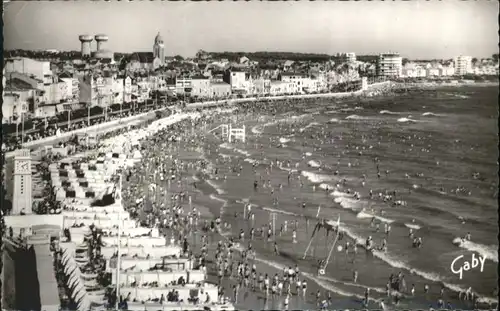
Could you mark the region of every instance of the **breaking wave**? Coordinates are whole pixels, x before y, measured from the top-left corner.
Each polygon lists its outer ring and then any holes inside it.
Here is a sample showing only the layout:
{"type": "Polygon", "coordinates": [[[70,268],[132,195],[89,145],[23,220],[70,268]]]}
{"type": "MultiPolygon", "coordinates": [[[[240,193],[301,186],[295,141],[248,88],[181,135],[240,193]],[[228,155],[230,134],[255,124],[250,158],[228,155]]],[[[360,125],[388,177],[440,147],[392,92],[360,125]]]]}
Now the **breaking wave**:
{"type": "Polygon", "coordinates": [[[454,244],[460,247],[468,250],[472,252],[475,252],[488,259],[498,263],[498,250],[499,249],[494,246],[489,246],[478,243],[475,243],[458,237],[453,240],[453,244],[454,244]]]}

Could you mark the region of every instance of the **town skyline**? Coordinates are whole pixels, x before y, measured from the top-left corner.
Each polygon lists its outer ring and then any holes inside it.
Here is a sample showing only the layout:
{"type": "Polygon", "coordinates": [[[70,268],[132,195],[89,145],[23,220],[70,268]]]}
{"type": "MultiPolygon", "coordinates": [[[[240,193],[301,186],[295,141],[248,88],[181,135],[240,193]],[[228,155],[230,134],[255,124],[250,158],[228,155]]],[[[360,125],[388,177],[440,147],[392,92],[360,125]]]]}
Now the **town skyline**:
{"type": "Polygon", "coordinates": [[[4,49],[49,50],[79,50],[78,35],[105,33],[109,38],[105,48],[120,53],[151,51],[154,38],[159,31],[165,39],[165,56],[192,56],[200,49],[212,52],[253,52],[258,51],[333,54],[341,52],[354,52],[358,54],[375,54],[387,52],[396,52],[407,58],[418,59],[447,59],[457,55],[471,55],[475,57],[489,57],[498,50],[497,18],[498,2],[443,2],[297,2],[291,3],[275,2],[219,2],[215,3],[171,2],[12,2],[7,5],[4,15],[4,49]],[[144,15],[150,22],[145,23],[144,15]],[[93,18],[80,18],[87,15],[93,18]]]}

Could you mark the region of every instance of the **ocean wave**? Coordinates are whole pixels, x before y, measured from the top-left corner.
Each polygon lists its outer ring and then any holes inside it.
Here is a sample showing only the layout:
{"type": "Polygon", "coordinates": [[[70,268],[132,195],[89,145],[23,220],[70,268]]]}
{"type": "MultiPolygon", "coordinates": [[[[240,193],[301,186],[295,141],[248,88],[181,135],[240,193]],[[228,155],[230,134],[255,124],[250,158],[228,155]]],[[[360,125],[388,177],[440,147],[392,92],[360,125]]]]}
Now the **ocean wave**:
{"type": "Polygon", "coordinates": [[[359,205],[360,201],[353,198],[342,197],[338,197],[334,199],[334,202],[338,203],[342,208],[349,209],[355,211],[357,211],[362,210],[362,206],[359,205]]]}
{"type": "Polygon", "coordinates": [[[414,230],[418,230],[422,228],[420,226],[415,224],[411,224],[405,223],[405,225],[406,227],[414,230]]]}
{"type": "Polygon", "coordinates": [[[304,127],[299,130],[301,132],[302,132],[309,128],[314,126],[318,126],[321,125],[321,124],[317,122],[314,122],[310,123],[304,127]]]}
{"type": "Polygon", "coordinates": [[[213,194],[212,194],[208,197],[210,197],[210,199],[221,202],[225,204],[227,203],[227,200],[221,198],[216,196],[213,194]]]}
{"type": "Polygon", "coordinates": [[[366,211],[361,211],[355,216],[358,218],[362,218],[360,219],[367,218],[374,218],[380,221],[385,223],[389,223],[389,224],[394,222],[395,220],[390,219],[375,215],[368,213],[364,212],[366,211]]]}
{"type": "Polygon", "coordinates": [[[462,238],[458,237],[453,240],[453,244],[454,244],[460,247],[468,250],[472,252],[475,252],[488,259],[498,263],[498,250],[499,249],[494,246],[489,246],[474,242],[466,240],[462,240],[462,238]]]}
{"type": "Polygon", "coordinates": [[[309,162],[307,163],[309,167],[315,168],[319,168],[321,165],[320,163],[314,160],[309,160],[311,161],[307,161],[309,162]]]}
{"type": "Polygon", "coordinates": [[[394,115],[399,114],[401,113],[395,112],[394,112],[387,110],[382,110],[378,113],[381,114],[390,114],[394,115]]]}
{"type": "Polygon", "coordinates": [[[397,122],[405,123],[410,122],[415,123],[418,121],[408,118],[405,117],[397,119],[397,122]]]}
{"type": "Polygon", "coordinates": [[[353,114],[355,115],[350,115],[345,118],[347,120],[368,120],[369,118],[357,115],[353,114]]]}
{"type": "MultiPolygon", "coordinates": [[[[307,178],[310,182],[315,183],[321,183],[330,181],[334,181],[335,179],[333,176],[321,174],[316,173],[307,171],[303,171],[302,170],[301,175],[307,178]]],[[[332,189],[334,188],[332,185],[330,189],[332,189]]]]}
{"type": "Polygon", "coordinates": [[[312,156],[312,153],[311,152],[307,152],[306,151],[305,156],[309,156],[307,157],[312,156]]]}
{"type": "Polygon", "coordinates": [[[291,139],[281,137],[280,139],[279,137],[279,142],[282,144],[284,144],[291,141],[291,139]]]}
{"type": "Polygon", "coordinates": [[[219,147],[224,149],[231,150],[246,156],[250,156],[252,155],[248,152],[244,150],[236,148],[237,147],[232,146],[227,143],[223,143],[219,145],[219,147]]]}
{"type": "Polygon", "coordinates": [[[386,291],[384,288],[372,287],[357,283],[355,283],[343,281],[329,277],[325,276],[319,276],[316,278],[323,280],[330,281],[328,282],[340,283],[344,285],[352,286],[353,287],[357,287],[361,288],[368,289],[371,291],[381,293],[386,293],[386,291]]]}
{"type": "MultiPolygon", "coordinates": [[[[394,268],[403,269],[430,281],[441,283],[447,287],[447,288],[456,292],[466,291],[458,285],[456,285],[444,282],[442,277],[436,273],[422,271],[411,267],[403,261],[390,255],[389,253],[383,252],[377,250],[373,250],[372,252],[374,256],[380,259],[388,264],[394,268]]],[[[344,231],[346,235],[350,237],[357,244],[361,247],[366,249],[365,243],[366,239],[357,234],[341,223],[340,229],[344,231]]],[[[481,297],[482,301],[491,302],[499,302],[493,298],[481,297]]],[[[329,221],[329,223],[334,223],[334,221],[329,221]]],[[[478,298],[479,294],[475,293],[478,298]]]]}
{"type": "MultiPolygon", "coordinates": [[[[284,210],[272,208],[266,207],[262,207],[262,211],[263,210],[280,214],[282,214],[297,217],[301,217],[304,216],[296,213],[290,212],[284,210]]],[[[258,207],[255,205],[254,205],[254,206],[258,207]]]]}
{"type": "Polygon", "coordinates": [[[426,112],[422,113],[422,116],[438,116],[440,115],[430,112],[426,112]]]}
{"type": "Polygon", "coordinates": [[[216,190],[217,193],[219,194],[223,194],[226,192],[220,188],[211,180],[206,180],[206,183],[216,190]]]}
{"type": "Polygon", "coordinates": [[[328,123],[336,123],[340,122],[339,119],[335,118],[333,118],[329,120],[328,123]]]}
{"type": "Polygon", "coordinates": [[[336,110],[328,110],[323,113],[327,114],[336,114],[339,112],[336,110]]]}
{"type": "Polygon", "coordinates": [[[290,172],[295,173],[296,173],[299,171],[297,170],[298,169],[285,167],[281,165],[280,164],[279,169],[290,172]]]}

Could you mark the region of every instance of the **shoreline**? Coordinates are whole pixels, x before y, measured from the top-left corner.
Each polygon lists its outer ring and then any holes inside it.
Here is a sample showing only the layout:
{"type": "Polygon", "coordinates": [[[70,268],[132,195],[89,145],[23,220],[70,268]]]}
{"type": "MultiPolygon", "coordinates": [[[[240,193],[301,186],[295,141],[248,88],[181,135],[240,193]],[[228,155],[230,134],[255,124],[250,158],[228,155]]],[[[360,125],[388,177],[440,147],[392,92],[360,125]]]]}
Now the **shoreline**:
{"type": "MultiPolygon", "coordinates": [[[[457,82],[447,82],[443,83],[431,82],[421,82],[407,83],[388,81],[374,83],[369,85],[367,90],[359,90],[352,92],[329,93],[313,94],[285,95],[231,99],[216,101],[192,103],[186,105],[186,110],[197,109],[204,109],[228,105],[234,105],[244,103],[289,100],[310,100],[326,98],[350,99],[366,97],[370,98],[383,95],[390,94],[392,90],[411,89],[431,89],[443,87],[486,87],[499,85],[499,82],[475,82],[465,83],[457,80],[457,82]]],[[[116,120],[92,126],[95,127],[97,132],[101,132],[105,130],[109,127],[116,128],[121,128],[133,124],[146,122],[151,119],[142,120],[141,118],[145,118],[149,117],[157,111],[162,111],[167,108],[163,108],[140,114],[123,119],[116,120]]],[[[53,136],[34,141],[24,143],[24,147],[37,149],[62,141],[66,141],[76,134],[94,130],[92,128],[86,127],[72,131],[63,133],[62,136],[53,136]]],[[[4,153],[6,159],[13,157],[16,150],[4,153]]]]}

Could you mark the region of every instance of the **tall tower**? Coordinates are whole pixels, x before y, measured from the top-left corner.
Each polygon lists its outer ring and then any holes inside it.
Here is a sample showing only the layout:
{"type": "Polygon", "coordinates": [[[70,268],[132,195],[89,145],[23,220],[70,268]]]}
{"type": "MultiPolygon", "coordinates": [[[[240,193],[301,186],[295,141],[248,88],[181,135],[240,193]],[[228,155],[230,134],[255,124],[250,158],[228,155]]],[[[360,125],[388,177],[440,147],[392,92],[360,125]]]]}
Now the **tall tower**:
{"type": "Polygon", "coordinates": [[[108,41],[108,36],[107,36],[103,34],[99,34],[95,36],[95,40],[97,43],[97,51],[101,51],[103,49],[104,43],[108,41]]]}
{"type": "Polygon", "coordinates": [[[30,149],[20,149],[14,158],[13,198],[12,215],[19,215],[21,212],[25,214],[32,214],[32,184],[31,161],[30,149]]]}
{"type": "Polygon", "coordinates": [[[82,57],[90,57],[91,53],[91,43],[93,40],[93,38],[91,36],[87,35],[81,35],[80,34],[79,39],[81,43],[81,51],[82,57]]]}
{"type": "Polygon", "coordinates": [[[153,52],[155,59],[157,56],[160,60],[160,62],[163,66],[165,58],[164,51],[164,42],[159,32],[155,38],[155,40],[153,48],[153,52]]]}

